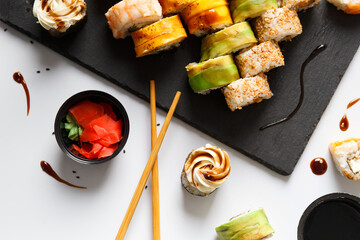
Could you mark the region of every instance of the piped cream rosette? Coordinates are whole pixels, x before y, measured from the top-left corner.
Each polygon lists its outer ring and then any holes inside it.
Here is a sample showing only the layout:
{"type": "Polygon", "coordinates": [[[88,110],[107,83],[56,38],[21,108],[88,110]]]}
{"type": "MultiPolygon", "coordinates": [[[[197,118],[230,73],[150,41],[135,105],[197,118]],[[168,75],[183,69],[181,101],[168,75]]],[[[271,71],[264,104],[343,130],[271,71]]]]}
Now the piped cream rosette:
{"type": "Polygon", "coordinates": [[[219,148],[206,143],[206,146],[201,148],[197,149],[190,153],[186,160],[182,174],[181,179],[183,185],[186,190],[192,194],[199,196],[207,196],[222,185],[229,175],[231,170],[229,157],[227,153],[219,148]]]}

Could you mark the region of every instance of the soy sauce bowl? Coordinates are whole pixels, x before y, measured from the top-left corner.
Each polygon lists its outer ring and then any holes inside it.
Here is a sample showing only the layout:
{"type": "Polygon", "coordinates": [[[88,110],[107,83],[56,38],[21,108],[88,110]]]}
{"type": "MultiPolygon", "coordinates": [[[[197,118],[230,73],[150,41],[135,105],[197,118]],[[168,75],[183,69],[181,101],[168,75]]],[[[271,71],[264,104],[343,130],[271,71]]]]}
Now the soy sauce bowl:
{"type": "Polygon", "coordinates": [[[98,164],[106,162],[112,159],[118,155],[125,145],[127,141],[129,134],[129,119],[126,111],[122,104],[115,98],[107,93],[100,91],[92,90],[77,93],[65,101],[58,111],[56,116],[54,125],[54,129],[56,140],[61,150],[71,159],[79,163],[84,164],[98,164]],[[67,133],[65,129],[61,128],[61,124],[64,120],[70,108],[80,102],[85,100],[89,100],[96,103],[101,103],[101,102],[109,104],[113,107],[113,110],[116,115],[118,119],[122,120],[123,124],[122,129],[122,138],[119,143],[117,148],[112,155],[104,158],[96,159],[87,159],[81,156],[76,154],[71,151],[72,147],[72,142],[67,141],[67,133]]]}
{"type": "Polygon", "coordinates": [[[304,212],[300,220],[298,227],[298,240],[350,240],[359,239],[360,233],[360,198],[346,193],[333,193],[321,197],[312,202],[304,212]]]}

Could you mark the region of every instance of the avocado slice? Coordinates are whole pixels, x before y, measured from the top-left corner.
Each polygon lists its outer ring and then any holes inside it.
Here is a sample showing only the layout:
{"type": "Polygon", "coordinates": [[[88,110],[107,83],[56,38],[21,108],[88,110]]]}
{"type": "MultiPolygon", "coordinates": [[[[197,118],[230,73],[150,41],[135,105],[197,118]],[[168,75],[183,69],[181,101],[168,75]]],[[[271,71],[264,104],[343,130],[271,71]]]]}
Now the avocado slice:
{"type": "Polygon", "coordinates": [[[274,8],[278,8],[278,5],[276,0],[234,0],[230,2],[230,8],[234,22],[237,23],[245,20],[249,18],[254,18],[259,16],[267,10],[274,8]]]}
{"type": "Polygon", "coordinates": [[[207,36],[202,40],[201,51],[201,61],[203,61],[234,52],[236,52],[257,42],[257,40],[248,22],[242,22],[215,33],[207,36]]]}
{"type": "Polygon", "coordinates": [[[275,232],[270,225],[268,221],[267,217],[263,209],[259,209],[239,216],[225,224],[219,226],[215,229],[220,240],[257,240],[261,239],[275,232]]]}
{"type": "Polygon", "coordinates": [[[231,55],[224,56],[213,59],[199,63],[192,63],[185,67],[188,71],[189,83],[194,92],[202,94],[207,94],[211,90],[219,88],[239,79],[239,75],[238,70],[231,55]]]}

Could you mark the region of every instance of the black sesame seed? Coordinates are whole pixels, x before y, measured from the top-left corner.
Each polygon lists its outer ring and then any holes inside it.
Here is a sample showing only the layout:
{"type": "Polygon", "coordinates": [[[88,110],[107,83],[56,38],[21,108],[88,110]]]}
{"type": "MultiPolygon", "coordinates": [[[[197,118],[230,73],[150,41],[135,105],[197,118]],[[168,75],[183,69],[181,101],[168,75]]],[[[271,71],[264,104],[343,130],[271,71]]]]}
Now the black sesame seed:
{"type": "Polygon", "coordinates": [[[30,42],[32,45],[34,43],[31,39],[30,42]]]}
{"type": "Polygon", "coordinates": [[[77,176],[75,177],[78,179],[81,177],[77,176]]]}
{"type": "Polygon", "coordinates": [[[37,73],[39,74],[40,72],[38,69],[37,73]]]}
{"type": "Polygon", "coordinates": [[[157,123],[157,126],[160,126],[160,123],[157,123]]]}
{"type": "Polygon", "coordinates": [[[5,33],[7,30],[7,28],[5,28],[4,31],[5,33]]]}
{"type": "Polygon", "coordinates": [[[75,174],[77,172],[74,170],[71,172],[75,174]]]}
{"type": "Polygon", "coordinates": [[[52,135],[55,135],[55,132],[52,132],[52,135]]]}
{"type": "Polygon", "coordinates": [[[145,188],[146,189],[149,187],[146,185],[145,188]]]}
{"type": "Polygon", "coordinates": [[[50,71],[50,68],[46,68],[46,71],[50,71]]]}
{"type": "Polygon", "coordinates": [[[126,153],[125,149],[124,151],[123,149],[123,153],[126,153]]]}

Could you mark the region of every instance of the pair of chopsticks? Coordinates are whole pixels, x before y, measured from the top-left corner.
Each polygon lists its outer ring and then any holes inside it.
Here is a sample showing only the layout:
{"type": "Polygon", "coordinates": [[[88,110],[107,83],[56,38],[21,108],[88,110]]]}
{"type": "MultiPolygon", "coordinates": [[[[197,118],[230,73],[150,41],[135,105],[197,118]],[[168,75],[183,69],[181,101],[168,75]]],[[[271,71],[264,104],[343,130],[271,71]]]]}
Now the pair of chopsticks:
{"type": "Polygon", "coordinates": [[[152,151],[149,158],[131,201],[117,235],[115,240],[122,240],[126,233],[128,227],[138,203],[146,183],[151,171],[155,164],[156,168],[153,172],[153,233],[154,239],[160,239],[159,201],[157,161],[157,155],[162,143],[169,125],[172,117],[174,113],[180,97],[181,93],[178,91],[175,96],[172,103],[158,137],[156,139],[156,114],[155,91],[155,84],[153,80],[150,83],[151,117],[152,145],[152,151]],[[155,185],[154,184],[154,178],[156,178],[155,185]]]}

